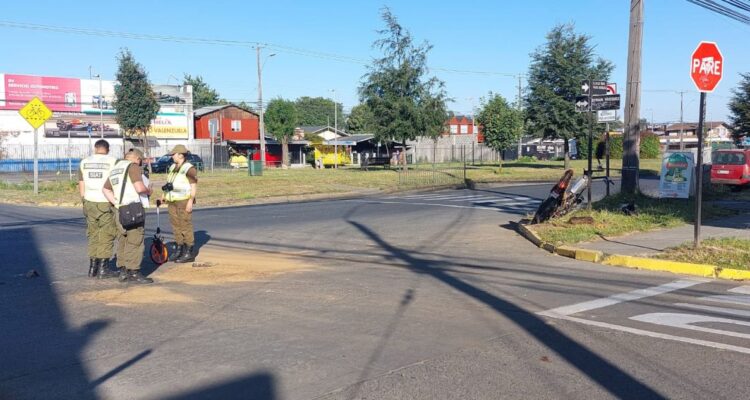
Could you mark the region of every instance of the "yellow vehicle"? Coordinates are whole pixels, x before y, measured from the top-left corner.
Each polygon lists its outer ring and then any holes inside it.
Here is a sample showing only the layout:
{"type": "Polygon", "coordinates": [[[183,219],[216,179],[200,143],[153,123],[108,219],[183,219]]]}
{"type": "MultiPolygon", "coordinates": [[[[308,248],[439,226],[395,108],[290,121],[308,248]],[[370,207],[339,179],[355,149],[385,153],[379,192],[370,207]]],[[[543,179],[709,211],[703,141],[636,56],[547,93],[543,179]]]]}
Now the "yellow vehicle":
{"type": "Polygon", "coordinates": [[[335,151],[334,146],[316,146],[314,152],[314,156],[316,161],[322,158],[322,163],[324,167],[328,166],[332,166],[337,163],[340,166],[350,164],[351,160],[349,156],[344,147],[339,147],[337,155],[334,151],[335,151]]]}

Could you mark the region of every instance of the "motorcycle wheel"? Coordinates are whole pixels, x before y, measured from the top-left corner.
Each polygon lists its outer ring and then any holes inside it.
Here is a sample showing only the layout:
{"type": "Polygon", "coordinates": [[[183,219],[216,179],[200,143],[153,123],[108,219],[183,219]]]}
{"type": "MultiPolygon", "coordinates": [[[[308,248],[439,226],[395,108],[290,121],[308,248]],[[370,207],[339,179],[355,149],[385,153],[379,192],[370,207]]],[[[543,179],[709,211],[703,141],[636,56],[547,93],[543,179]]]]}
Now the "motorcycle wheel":
{"type": "Polygon", "coordinates": [[[550,197],[548,197],[545,201],[541,203],[536,212],[532,221],[534,224],[538,224],[547,221],[551,216],[557,204],[557,199],[550,197]]]}

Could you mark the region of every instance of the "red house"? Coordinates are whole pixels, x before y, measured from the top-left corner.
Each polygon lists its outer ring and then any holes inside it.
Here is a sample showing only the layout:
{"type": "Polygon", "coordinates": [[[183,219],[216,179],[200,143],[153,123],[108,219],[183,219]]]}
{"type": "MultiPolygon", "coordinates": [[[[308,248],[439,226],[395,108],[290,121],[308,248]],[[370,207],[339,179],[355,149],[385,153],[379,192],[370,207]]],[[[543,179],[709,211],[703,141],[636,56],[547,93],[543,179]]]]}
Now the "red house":
{"type": "MultiPolygon", "coordinates": [[[[444,134],[445,136],[450,135],[473,135],[475,126],[473,118],[468,116],[460,115],[455,115],[445,122],[448,129],[444,134]]],[[[477,125],[477,141],[480,143],[484,142],[484,137],[481,132],[481,128],[477,125]]]]}
{"type": "Polygon", "coordinates": [[[194,111],[195,121],[195,139],[210,139],[212,131],[216,133],[217,141],[259,141],[259,115],[253,112],[232,104],[203,107],[194,111]]]}

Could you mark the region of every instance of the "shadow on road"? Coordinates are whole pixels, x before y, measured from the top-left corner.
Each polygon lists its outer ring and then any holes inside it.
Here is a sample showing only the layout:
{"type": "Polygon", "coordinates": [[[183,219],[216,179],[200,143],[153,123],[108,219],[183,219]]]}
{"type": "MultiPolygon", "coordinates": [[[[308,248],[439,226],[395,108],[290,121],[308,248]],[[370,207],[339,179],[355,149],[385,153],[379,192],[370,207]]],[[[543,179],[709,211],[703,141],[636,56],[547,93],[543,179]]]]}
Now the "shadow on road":
{"type": "Polygon", "coordinates": [[[407,267],[416,273],[428,275],[461,292],[485,304],[517,325],[542,344],[557,354],[616,398],[660,399],[665,397],[655,390],[553,327],[546,324],[544,320],[520,307],[489,292],[448,274],[442,269],[433,265],[433,261],[416,257],[408,252],[388,243],[375,232],[363,224],[349,220],[348,223],[355,227],[364,235],[393,256],[407,263],[407,267]]]}

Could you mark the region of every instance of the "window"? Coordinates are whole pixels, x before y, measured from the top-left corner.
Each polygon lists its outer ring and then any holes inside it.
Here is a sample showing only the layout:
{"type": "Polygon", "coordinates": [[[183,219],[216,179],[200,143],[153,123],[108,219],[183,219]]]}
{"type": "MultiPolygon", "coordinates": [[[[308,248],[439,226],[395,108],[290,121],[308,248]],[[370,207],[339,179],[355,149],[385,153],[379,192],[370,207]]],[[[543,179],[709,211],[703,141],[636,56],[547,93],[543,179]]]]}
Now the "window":
{"type": "Polygon", "coordinates": [[[241,127],[241,120],[232,120],[231,123],[231,131],[234,132],[240,132],[242,128],[241,127]]]}
{"type": "Polygon", "coordinates": [[[450,133],[453,134],[457,134],[458,132],[458,125],[456,125],[452,124],[451,126],[450,124],[450,133]]]}
{"type": "Polygon", "coordinates": [[[461,125],[460,128],[460,133],[463,134],[468,134],[468,125],[461,125]]]}

